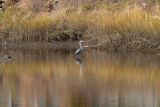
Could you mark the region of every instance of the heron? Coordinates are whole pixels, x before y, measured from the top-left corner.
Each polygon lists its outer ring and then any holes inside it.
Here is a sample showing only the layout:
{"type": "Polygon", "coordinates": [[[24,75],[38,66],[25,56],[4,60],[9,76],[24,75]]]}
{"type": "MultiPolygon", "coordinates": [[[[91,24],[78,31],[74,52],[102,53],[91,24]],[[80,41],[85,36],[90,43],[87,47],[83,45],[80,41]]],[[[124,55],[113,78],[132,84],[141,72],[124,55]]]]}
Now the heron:
{"type": "Polygon", "coordinates": [[[79,41],[80,48],[77,50],[76,49],[75,55],[77,55],[81,54],[82,50],[83,52],[83,47],[89,47],[87,46],[89,45],[83,46],[82,45],[82,44],[80,43],[85,42],[87,41],[79,41]]]}

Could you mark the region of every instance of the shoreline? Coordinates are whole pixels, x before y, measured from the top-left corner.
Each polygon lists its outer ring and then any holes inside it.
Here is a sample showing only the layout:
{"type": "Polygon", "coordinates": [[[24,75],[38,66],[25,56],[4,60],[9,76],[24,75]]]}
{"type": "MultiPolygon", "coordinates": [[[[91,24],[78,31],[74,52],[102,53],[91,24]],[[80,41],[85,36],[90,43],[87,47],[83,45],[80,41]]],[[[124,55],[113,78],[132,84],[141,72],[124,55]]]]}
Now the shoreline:
{"type": "MultiPolygon", "coordinates": [[[[58,41],[54,41],[52,42],[11,42],[6,44],[8,45],[3,44],[5,43],[0,43],[0,45],[1,49],[10,48],[17,49],[15,48],[22,49],[78,49],[79,47],[79,41],[62,41],[64,42],[60,41],[62,42],[58,41]]],[[[90,48],[96,48],[96,47],[89,45],[90,48]]]]}
{"type": "MultiPolygon", "coordinates": [[[[75,49],[75,50],[79,48],[79,44],[78,42],[80,41],[55,41],[53,42],[11,42],[6,44],[8,45],[3,44],[5,43],[0,43],[0,47],[2,50],[11,49],[28,49],[32,50],[33,48],[33,50],[46,49],[75,49]]],[[[151,49],[151,48],[139,50],[127,49],[118,49],[110,48],[102,46],[98,47],[94,46],[91,44],[90,43],[88,48],[91,49],[96,49],[105,50],[111,52],[138,52],[153,53],[160,53],[160,49],[156,48],[158,49],[151,49]]]]}

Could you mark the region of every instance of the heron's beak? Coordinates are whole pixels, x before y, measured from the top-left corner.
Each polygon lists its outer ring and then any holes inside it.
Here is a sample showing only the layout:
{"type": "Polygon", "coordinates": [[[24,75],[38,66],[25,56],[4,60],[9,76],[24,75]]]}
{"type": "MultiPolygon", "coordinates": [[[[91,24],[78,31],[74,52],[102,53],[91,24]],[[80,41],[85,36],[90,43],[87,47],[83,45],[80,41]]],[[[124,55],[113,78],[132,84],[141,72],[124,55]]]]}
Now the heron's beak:
{"type": "Polygon", "coordinates": [[[87,46],[82,46],[85,47],[89,47],[87,46]]]}
{"type": "Polygon", "coordinates": [[[88,44],[88,41],[79,41],[82,42],[87,42],[88,44]]]}

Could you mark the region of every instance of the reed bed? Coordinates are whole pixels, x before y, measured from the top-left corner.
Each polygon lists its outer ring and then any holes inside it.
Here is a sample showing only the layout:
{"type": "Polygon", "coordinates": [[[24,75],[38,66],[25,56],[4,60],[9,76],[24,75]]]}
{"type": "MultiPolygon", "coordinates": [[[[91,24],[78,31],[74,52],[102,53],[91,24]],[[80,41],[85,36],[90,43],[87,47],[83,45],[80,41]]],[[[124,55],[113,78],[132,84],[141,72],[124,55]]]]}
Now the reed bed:
{"type": "Polygon", "coordinates": [[[10,41],[31,42],[35,42],[37,41],[42,42],[63,41],[74,40],[78,40],[86,38],[90,41],[95,41],[95,46],[100,47],[104,47],[108,49],[115,50],[138,50],[155,49],[159,49],[160,41],[160,15],[158,14],[159,6],[157,5],[149,11],[145,8],[141,7],[137,5],[126,5],[125,7],[113,8],[110,6],[105,5],[97,6],[99,8],[88,8],[85,4],[77,8],[71,7],[60,8],[55,11],[51,13],[46,12],[34,13],[31,11],[24,13],[17,9],[12,9],[13,7],[8,8],[0,17],[0,34],[1,32],[0,39],[2,41],[10,41]]]}

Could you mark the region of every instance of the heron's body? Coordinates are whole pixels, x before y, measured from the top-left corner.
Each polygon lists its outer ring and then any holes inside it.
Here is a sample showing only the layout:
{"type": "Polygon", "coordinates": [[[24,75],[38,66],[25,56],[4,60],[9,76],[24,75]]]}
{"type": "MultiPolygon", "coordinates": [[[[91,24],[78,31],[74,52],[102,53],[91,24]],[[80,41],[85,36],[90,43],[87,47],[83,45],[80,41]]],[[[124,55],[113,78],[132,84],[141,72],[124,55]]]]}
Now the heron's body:
{"type": "Polygon", "coordinates": [[[83,50],[83,48],[79,48],[75,53],[75,55],[79,55],[83,50]]]}
{"type": "Polygon", "coordinates": [[[79,41],[80,48],[77,50],[76,49],[75,55],[78,55],[82,53],[83,49],[83,47],[89,47],[87,46],[82,46],[81,42],[86,42],[84,41],[79,41]]]}

